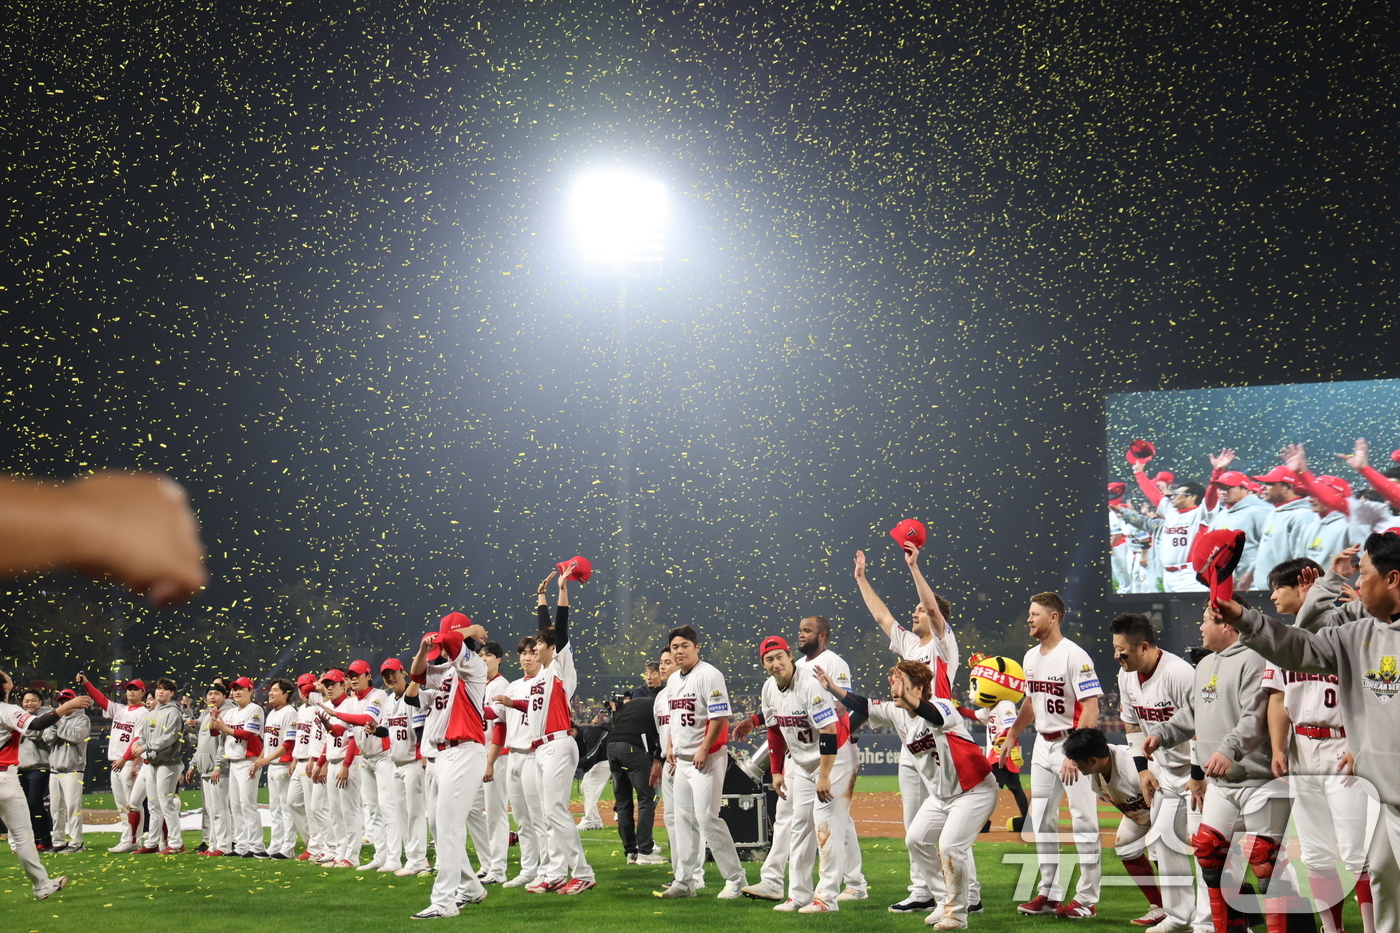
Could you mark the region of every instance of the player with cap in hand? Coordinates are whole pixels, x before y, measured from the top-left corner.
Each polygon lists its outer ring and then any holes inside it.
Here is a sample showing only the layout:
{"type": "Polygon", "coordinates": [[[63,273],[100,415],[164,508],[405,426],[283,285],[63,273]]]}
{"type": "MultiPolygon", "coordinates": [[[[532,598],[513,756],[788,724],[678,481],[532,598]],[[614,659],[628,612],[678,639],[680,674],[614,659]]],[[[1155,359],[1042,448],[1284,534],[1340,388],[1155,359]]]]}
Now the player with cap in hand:
{"type": "Polygon", "coordinates": [[[295,688],[292,683],[284,679],[276,679],[267,687],[267,703],[263,733],[263,752],[253,765],[254,780],[260,770],[267,768],[268,806],[271,825],[269,856],[274,859],[294,859],[295,855],[296,830],[290,804],[292,773],[295,769],[296,724],[297,710],[292,704],[295,688]]]}
{"type": "MultiPolygon", "coordinates": [[[[46,899],[67,885],[67,877],[50,878],[41,861],[33,835],[28,804],[18,777],[19,744],[26,732],[42,732],[76,711],[90,707],[93,701],[86,697],[74,697],[63,702],[53,711],[36,716],[9,702],[0,702],[0,820],[8,827],[10,847],[30,880],[35,899],[46,899]]],[[[14,684],[7,673],[0,671],[0,697],[7,697],[14,684]]]]}
{"type": "Polygon", "coordinates": [[[79,673],[76,679],[112,723],[108,743],[108,758],[111,764],[114,804],[124,821],[120,842],[107,851],[117,853],[135,852],[140,846],[144,825],[145,783],[139,778],[142,759],[133,756],[132,747],[141,723],[149,713],[145,705],[146,687],[143,681],[134,678],[122,685],[126,695],[126,704],[112,702],[88,680],[85,674],[79,673]]]}
{"type": "MultiPolygon", "coordinates": [[[[49,789],[53,822],[54,854],[85,852],[82,815],[83,777],[87,759],[86,746],[91,729],[91,722],[87,715],[62,717],[54,728],[54,740],[50,753],[49,789]]],[[[59,692],[56,699],[61,704],[78,696],[71,688],[59,692]]]]}
{"type": "MultiPolygon", "coordinates": [[[[407,703],[404,696],[410,687],[417,688],[408,681],[406,669],[398,658],[388,658],[381,665],[380,670],[387,697],[383,720],[389,732],[390,749],[389,754],[394,766],[394,808],[391,814],[397,826],[403,850],[402,866],[393,872],[399,876],[423,875],[431,872],[427,860],[427,824],[423,784],[425,771],[420,751],[420,739],[427,717],[427,710],[407,703]]],[[[385,862],[390,863],[399,861],[399,852],[391,852],[385,862]]]]}
{"type": "Polygon", "coordinates": [[[327,864],[340,868],[356,868],[359,863],[359,856],[363,843],[363,804],[360,788],[360,772],[354,765],[359,752],[351,727],[335,719],[329,711],[344,706],[353,710],[356,705],[350,695],[344,672],[338,669],[329,669],[321,677],[325,699],[317,710],[326,731],[325,748],[318,767],[327,769],[327,791],[329,814],[328,846],[334,859],[327,864]]]}
{"type": "Polygon", "coordinates": [[[237,677],[229,684],[234,705],[231,710],[215,710],[211,716],[210,731],[224,735],[224,754],[229,770],[227,774],[229,804],[234,826],[235,852],[246,858],[267,858],[257,796],[259,781],[254,766],[262,752],[264,715],[262,707],[253,701],[254,684],[248,677],[237,677]]]}
{"type": "Polygon", "coordinates": [[[1253,481],[1243,472],[1228,469],[1235,459],[1235,450],[1226,447],[1217,455],[1211,455],[1212,473],[1207,484],[1204,504],[1210,516],[1207,530],[1241,531],[1245,533],[1245,548],[1236,572],[1236,584],[1240,590],[1250,589],[1253,583],[1253,572],[1258,549],[1267,521],[1273,512],[1268,503],[1252,492],[1253,481]]]}

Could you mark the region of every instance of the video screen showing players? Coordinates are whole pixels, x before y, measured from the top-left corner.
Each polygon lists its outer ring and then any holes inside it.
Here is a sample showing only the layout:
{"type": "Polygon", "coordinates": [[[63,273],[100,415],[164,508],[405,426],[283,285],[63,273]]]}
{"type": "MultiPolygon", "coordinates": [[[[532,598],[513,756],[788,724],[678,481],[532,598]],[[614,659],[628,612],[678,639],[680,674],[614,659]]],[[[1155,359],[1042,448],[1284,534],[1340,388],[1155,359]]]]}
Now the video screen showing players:
{"type": "Polygon", "coordinates": [[[1326,568],[1334,554],[1374,532],[1400,529],[1400,379],[1111,394],[1106,399],[1105,512],[1113,594],[1203,593],[1191,561],[1191,547],[1201,533],[1218,529],[1245,532],[1245,548],[1235,572],[1236,589],[1266,591],[1270,571],[1284,561],[1305,557],[1326,568]]]}

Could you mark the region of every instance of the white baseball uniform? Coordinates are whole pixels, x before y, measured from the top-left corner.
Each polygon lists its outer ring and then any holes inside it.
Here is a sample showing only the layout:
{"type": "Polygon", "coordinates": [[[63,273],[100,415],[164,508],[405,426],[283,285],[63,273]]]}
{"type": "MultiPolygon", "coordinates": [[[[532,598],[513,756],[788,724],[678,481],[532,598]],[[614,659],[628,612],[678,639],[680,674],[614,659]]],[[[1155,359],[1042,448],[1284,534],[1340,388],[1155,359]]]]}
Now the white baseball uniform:
{"type": "Polygon", "coordinates": [[[1075,898],[1085,908],[1098,904],[1101,872],[1097,806],[1090,782],[1082,778],[1067,786],[1061,781],[1060,770],[1064,762],[1063,739],[1077,724],[1081,701],[1104,694],[1090,656],[1073,641],[1063,638],[1045,654],[1038,645],[1028,650],[1023,661],[1028,702],[1033,704],[1037,737],[1031,768],[1031,826],[1035,834],[1041,875],[1039,893],[1054,901],[1063,901],[1064,885],[1060,877],[1058,813],[1062,797],[1067,796],[1072,817],[1073,838],[1080,857],[1081,871],[1075,898]]]}
{"type": "MultiPolygon", "coordinates": [[[[675,775],[670,765],[663,765],[660,792],[663,802],[663,820],[671,846],[671,860],[674,874],[678,870],[676,839],[675,775]]],[[[659,739],[658,745],[663,751],[669,748],[671,713],[670,702],[671,688],[669,678],[657,692],[653,704],[653,712],[659,739]]],[[[695,868],[690,880],[691,887],[698,888],[704,885],[703,864],[695,868]]],[[[779,885],[783,877],[780,871],[778,878],[779,885]]]]}
{"type": "Polygon", "coordinates": [[[114,763],[120,761],[125,763],[111,772],[115,808],[123,814],[125,820],[119,846],[136,846],[140,844],[145,822],[142,806],[145,800],[145,782],[139,779],[140,761],[131,755],[131,748],[140,724],[148,712],[144,704],[132,705],[111,701],[89,681],[83,685],[111,724],[107,752],[108,760],[114,763]]]}
{"type": "MultiPolygon", "coordinates": [[[[508,793],[504,770],[494,774],[492,782],[482,782],[468,815],[468,830],[475,846],[478,860],[484,871],[502,881],[506,879],[509,833],[508,793]]],[[[487,683],[484,696],[489,699],[506,692],[509,686],[508,679],[498,674],[487,683]]],[[[488,729],[493,729],[498,715],[495,705],[488,702],[485,711],[488,729]]]]}
{"type": "Polygon", "coordinates": [[[1204,592],[1207,588],[1198,581],[1190,559],[1190,549],[1202,526],[1211,516],[1202,505],[1180,512],[1169,498],[1163,497],[1155,508],[1165,522],[1154,538],[1162,566],[1165,592],[1204,592]]]}
{"type": "MultiPolygon", "coordinates": [[[[359,755],[352,728],[333,718],[322,709],[321,715],[325,728],[324,759],[328,767],[326,782],[329,814],[328,847],[336,863],[348,862],[357,866],[363,842],[363,819],[364,815],[360,785],[361,775],[353,762],[359,755]],[[348,771],[345,785],[341,786],[339,778],[342,768],[348,771]]],[[[358,701],[348,690],[337,700],[329,701],[338,712],[358,712],[358,701]]]]}
{"type": "Polygon", "coordinates": [[[295,857],[296,830],[290,807],[291,769],[295,762],[290,749],[285,747],[290,742],[294,750],[297,710],[289,704],[265,712],[264,729],[264,754],[280,746],[283,752],[267,765],[267,780],[271,834],[268,848],[269,854],[279,854],[288,858],[295,857]]]}
{"type": "Polygon", "coordinates": [[[8,830],[11,848],[35,890],[48,883],[49,877],[40,859],[34,840],[30,809],[18,776],[19,748],[24,733],[35,717],[20,707],[9,703],[0,702],[0,816],[8,830]]]}
{"type": "Polygon", "coordinates": [[[400,854],[402,847],[401,828],[395,819],[394,780],[395,767],[389,754],[390,738],[376,734],[382,724],[389,695],[381,689],[370,687],[356,696],[359,706],[358,715],[354,721],[356,742],[360,752],[357,763],[361,771],[361,798],[367,833],[376,852],[368,865],[384,871],[394,871],[401,867],[400,854]]]}
{"type": "Polygon", "coordinates": [[[316,712],[323,696],[314,690],[308,696],[305,704],[297,708],[294,726],[295,739],[293,757],[296,764],[289,792],[289,807],[294,825],[304,841],[306,859],[318,859],[328,856],[333,850],[328,834],[329,824],[328,802],[326,784],[313,782],[311,772],[325,751],[325,737],[324,724],[316,712]]]}
{"type": "MultiPolygon", "coordinates": [[[[540,877],[548,835],[541,817],[539,794],[538,770],[530,753],[533,743],[527,724],[527,713],[511,705],[492,704],[497,716],[500,753],[495,764],[495,781],[504,781],[508,800],[519,830],[518,835],[520,872],[517,878],[518,886],[531,883],[540,877]]],[[[528,704],[530,680],[523,677],[510,682],[501,693],[528,704]]]]}
{"type": "Polygon", "coordinates": [[[403,868],[419,871],[428,868],[426,802],[424,791],[425,772],[416,731],[425,726],[428,710],[408,704],[404,697],[390,692],[388,696],[383,719],[389,731],[390,748],[389,753],[393,766],[394,819],[403,845],[403,868]]]}
{"type": "Polygon", "coordinates": [[[257,798],[258,776],[252,772],[254,763],[263,751],[263,738],[264,712],[258,704],[250,702],[242,708],[237,707],[224,711],[223,722],[236,731],[224,736],[224,756],[228,763],[227,774],[229,801],[234,827],[235,850],[238,854],[266,852],[257,798]]]}

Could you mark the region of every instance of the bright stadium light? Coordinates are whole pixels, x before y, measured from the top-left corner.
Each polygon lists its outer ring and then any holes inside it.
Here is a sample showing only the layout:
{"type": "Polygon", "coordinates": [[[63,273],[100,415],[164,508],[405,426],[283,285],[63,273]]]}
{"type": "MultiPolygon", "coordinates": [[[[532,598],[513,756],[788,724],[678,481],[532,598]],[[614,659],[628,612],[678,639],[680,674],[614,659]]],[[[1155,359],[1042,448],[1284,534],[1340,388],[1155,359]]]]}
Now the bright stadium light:
{"type": "Polygon", "coordinates": [[[666,187],[656,180],[632,173],[614,170],[592,172],[580,177],[575,184],[570,201],[570,212],[582,259],[591,272],[604,275],[628,277],[658,275],[664,252],[664,237],[669,205],[666,187]]]}

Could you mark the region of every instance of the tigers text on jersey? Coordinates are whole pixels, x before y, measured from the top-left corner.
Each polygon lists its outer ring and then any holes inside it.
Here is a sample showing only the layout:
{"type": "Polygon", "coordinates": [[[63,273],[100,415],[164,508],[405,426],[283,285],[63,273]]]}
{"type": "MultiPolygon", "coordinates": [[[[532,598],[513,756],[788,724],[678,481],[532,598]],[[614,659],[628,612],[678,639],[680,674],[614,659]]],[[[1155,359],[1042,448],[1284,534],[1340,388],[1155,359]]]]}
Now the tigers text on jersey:
{"type": "Polygon", "coordinates": [[[1039,645],[1027,650],[1023,663],[1028,701],[1033,703],[1035,728],[1041,734],[1063,732],[1074,729],[1079,714],[1081,701],[1102,695],[1103,691],[1091,659],[1083,649],[1068,639],[1061,639],[1048,654],[1042,654],[1039,645]]]}
{"type": "Polygon", "coordinates": [[[1338,676],[1327,674],[1299,673],[1284,670],[1270,663],[1264,671],[1260,680],[1265,689],[1283,693],[1285,709],[1293,726],[1317,726],[1339,729],[1344,727],[1338,697],[1338,676]]]}
{"type": "MultiPolygon", "coordinates": [[[[296,716],[297,712],[291,705],[286,705],[266,713],[263,731],[265,749],[280,748],[285,741],[294,740],[296,716]]],[[[275,760],[286,761],[290,758],[284,748],[275,760]]]]}
{"type": "Polygon", "coordinates": [[[484,706],[486,678],[486,665],[482,658],[464,644],[457,658],[443,663],[429,664],[426,673],[426,685],[433,693],[423,738],[424,743],[434,745],[457,741],[468,741],[485,744],[484,706]]]}
{"type": "Polygon", "coordinates": [[[951,626],[946,624],[943,638],[932,638],[925,644],[911,631],[897,624],[891,626],[889,648],[904,660],[917,661],[928,665],[934,673],[933,694],[937,697],[952,699],[951,684],[959,662],[957,642],[951,626]]]}
{"type": "Polygon", "coordinates": [[[296,741],[294,757],[298,759],[318,759],[325,751],[326,745],[325,740],[326,736],[324,724],[318,714],[319,704],[322,700],[322,695],[314,691],[308,696],[304,705],[298,709],[295,723],[296,741]]]}
{"type": "Polygon", "coordinates": [[[427,716],[427,710],[420,706],[410,706],[403,697],[390,693],[387,698],[383,721],[388,729],[389,753],[393,762],[397,764],[407,764],[419,758],[419,751],[415,728],[423,726],[427,716]]]}
{"type": "MultiPolygon", "coordinates": [[[[1186,660],[1170,652],[1162,650],[1157,664],[1152,673],[1145,679],[1138,673],[1119,670],[1118,683],[1121,702],[1121,719],[1125,724],[1137,726],[1145,732],[1147,724],[1168,721],[1179,706],[1191,706],[1194,689],[1195,670],[1186,660]]],[[[1174,775],[1180,776],[1189,771],[1191,763],[1189,743],[1171,748],[1160,748],[1154,752],[1152,760],[1174,775]]]]}
{"type": "Polygon", "coordinates": [[[670,727],[671,713],[669,704],[670,690],[669,678],[657,692],[653,704],[653,717],[655,721],[659,739],[659,747],[664,753],[667,748],[670,734],[670,727]]]}
{"type": "MultiPolygon", "coordinates": [[[[1131,750],[1126,746],[1110,744],[1109,748],[1112,771],[1108,776],[1098,774],[1092,775],[1092,787],[1097,796],[1117,809],[1133,822],[1146,827],[1151,824],[1151,806],[1143,796],[1138,774],[1131,750]]],[[[1149,763],[1149,770],[1157,772],[1155,765],[1149,763]]]]}
{"type": "Polygon", "coordinates": [[[263,709],[258,704],[250,702],[244,707],[224,710],[222,717],[224,723],[235,729],[251,733],[253,737],[245,739],[230,733],[225,736],[223,752],[225,757],[231,761],[261,757],[263,746],[262,738],[264,717],[263,709]]]}
{"type": "Polygon", "coordinates": [[[849,724],[837,711],[838,703],[807,670],[797,668],[786,689],[780,688],[775,678],[770,677],[764,682],[761,695],[762,712],[766,727],[780,729],[786,746],[787,757],[808,772],[815,771],[820,764],[819,731],[830,724],[837,728],[838,748],[846,743],[849,735],[849,724]]]}
{"type": "Polygon", "coordinates": [[[572,644],[566,644],[563,648],[557,650],[549,666],[543,668],[529,683],[529,706],[527,723],[528,733],[533,740],[539,740],[549,734],[569,731],[573,728],[570,703],[577,684],[577,676],[572,656],[572,644]]]}
{"type": "Polygon", "coordinates": [[[727,743],[730,704],[724,677],[716,668],[704,661],[698,661],[687,674],[677,669],[668,680],[669,695],[667,701],[671,714],[669,724],[671,747],[677,757],[692,757],[700,748],[710,719],[721,719],[724,723],[714,743],[708,750],[711,754],[727,743]]]}
{"type": "Polygon", "coordinates": [[[1168,498],[1163,498],[1155,509],[1165,522],[1155,538],[1159,557],[1164,567],[1174,570],[1190,568],[1190,550],[1203,522],[1209,516],[1203,506],[1197,506],[1185,512],[1178,511],[1168,498]]]}
{"type": "Polygon", "coordinates": [[[109,701],[102,714],[112,722],[108,743],[108,759],[113,761],[127,757],[127,751],[136,737],[140,723],[145,719],[149,712],[143,704],[133,705],[109,701]]]}
{"type": "Polygon", "coordinates": [[[951,701],[944,698],[935,697],[928,701],[942,714],[943,722],[939,727],[916,715],[912,715],[892,701],[868,700],[871,721],[894,727],[904,746],[914,757],[915,764],[929,786],[931,793],[943,800],[950,799],[978,785],[991,773],[991,767],[979,746],[968,735],[963,724],[963,718],[951,701]]]}
{"type": "Polygon", "coordinates": [[[23,735],[29,724],[35,717],[21,707],[0,701],[0,766],[17,767],[19,760],[19,750],[23,735]]]}

